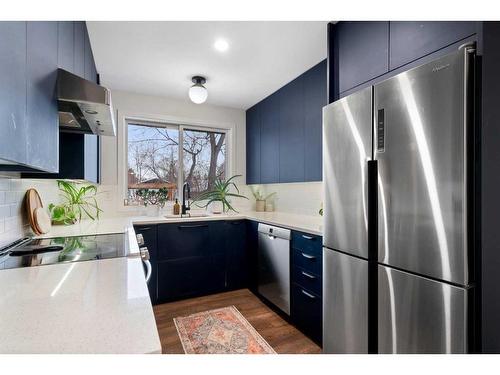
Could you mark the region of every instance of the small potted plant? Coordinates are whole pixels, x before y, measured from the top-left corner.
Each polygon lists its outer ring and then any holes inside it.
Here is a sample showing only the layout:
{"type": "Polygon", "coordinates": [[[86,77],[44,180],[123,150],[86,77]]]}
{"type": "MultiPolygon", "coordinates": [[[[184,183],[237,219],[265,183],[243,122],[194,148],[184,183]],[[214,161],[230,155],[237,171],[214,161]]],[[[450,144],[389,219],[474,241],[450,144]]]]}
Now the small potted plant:
{"type": "Polygon", "coordinates": [[[269,198],[275,194],[277,194],[275,192],[271,193],[266,196],[264,194],[261,188],[261,186],[254,186],[256,187],[251,187],[252,194],[253,194],[256,201],[256,211],[259,212],[264,212],[266,207],[266,202],[269,198]]]}
{"type": "Polygon", "coordinates": [[[216,204],[218,203],[222,205],[222,210],[213,209],[213,214],[220,213],[226,213],[230,210],[237,212],[233,207],[229,199],[230,197],[249,199],[241,194],[239,194],[239,190],[235,183],[232,180],[241,175],[236,175],[226,180],[218,179],[215,181],[213,189],[200,194],[195,200],[195,204],[199,207],[206,208],[210,205],[215,203],[216,204]],[[230,192],[232,186],[236,191],[236,193],[230,192]]]}
{"type": "Polygon", "coordinates": [[[136,194],[141,200],[143,204],[146,209],[147,216],[155,217],[160,215],[160,211],[165,205],[168,199],[168,188],[161,188],[157,190],[149,189],[138,189],[136,194]]]}
{"type": "Polygon", "coordinates": [[[58,204],[51,203],[48,207],[51,217],[52,223],[56,225],[70,225],[76,223],[77,221],[81,221],[82,217],[87,217],[92,220],[99,219],[99,216],[102,211],[99,207],[96,199],[97,193],[97,187],[93,185],[85,185],[78,188],[74,183],[62,180],[57,180],[58,187],[65,202],[58,204]]]}

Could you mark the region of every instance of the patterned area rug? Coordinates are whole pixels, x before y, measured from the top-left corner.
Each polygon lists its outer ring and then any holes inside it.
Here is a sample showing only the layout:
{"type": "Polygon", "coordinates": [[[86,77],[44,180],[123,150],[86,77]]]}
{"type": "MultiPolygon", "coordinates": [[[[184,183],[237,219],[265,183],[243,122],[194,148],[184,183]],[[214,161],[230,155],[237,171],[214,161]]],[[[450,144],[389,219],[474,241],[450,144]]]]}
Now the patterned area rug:
{"type": "Polygon", "coordinates": [[[234,306],[230,306],[194,314],[189,316],[174,318],[174,322],[181,340],[184,351],[188,354],[277,354],[272,348],[249,323],[234,306]]]}

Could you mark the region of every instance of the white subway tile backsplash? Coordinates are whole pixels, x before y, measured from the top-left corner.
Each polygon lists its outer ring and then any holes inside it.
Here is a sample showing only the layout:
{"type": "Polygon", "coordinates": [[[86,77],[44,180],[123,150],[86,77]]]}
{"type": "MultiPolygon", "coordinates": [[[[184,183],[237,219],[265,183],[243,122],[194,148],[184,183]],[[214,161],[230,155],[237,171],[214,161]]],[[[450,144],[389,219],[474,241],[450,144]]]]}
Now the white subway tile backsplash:
{"type": "Polygon", "coordinates": [[[0,191],[5,191],[10,190],[10,179],[6,178],[0,178],[0,191]]]}
{"type": "Polygon", "coordinates": [[[58,196],[57,183],[53,180],[23,180],[18,177],[0,177],[0,247],[5,245],[13,241],[30,233],[28,220],[24,211],[24,206],[23,201],[26,190],[30,188],[36,188],[40,194],[45,208],[51,202],[57,203],[61,200],[58,196]]]}

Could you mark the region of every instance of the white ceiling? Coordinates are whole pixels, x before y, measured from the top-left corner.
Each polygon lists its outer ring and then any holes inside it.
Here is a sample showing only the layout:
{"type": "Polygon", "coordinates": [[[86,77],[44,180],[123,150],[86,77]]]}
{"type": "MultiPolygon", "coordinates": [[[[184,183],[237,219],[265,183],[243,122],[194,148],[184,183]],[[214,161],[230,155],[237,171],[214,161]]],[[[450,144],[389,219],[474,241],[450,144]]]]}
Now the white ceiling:
{"type": "Polygon", "coordinates": [[[110,88],[166,97],[187,99],[192,75],[202,75],[207,77],[208,104],[247,109],[322,60],[326,58],[326,22],[201,22],[197,21],[189,22],[170,21],[166,22],[100,22],[87,22],[97,68],[103,85],[110,88]],[[216,38],[225,38],[229,43],[229,50],[223,53],[216,51],[213,46],[216,38]]]}

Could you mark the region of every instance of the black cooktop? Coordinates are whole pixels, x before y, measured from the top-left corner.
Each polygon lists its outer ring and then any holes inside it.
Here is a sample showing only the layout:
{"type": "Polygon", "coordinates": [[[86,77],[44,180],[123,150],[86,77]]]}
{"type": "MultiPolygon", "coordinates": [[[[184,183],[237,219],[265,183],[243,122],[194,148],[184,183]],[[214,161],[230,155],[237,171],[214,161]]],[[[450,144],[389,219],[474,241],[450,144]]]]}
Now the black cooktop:
{"type": "Polygon", "coordinates": [[[59,237],[43,239],[34,239],[25,241],[15,246],[2,250],[0,257],[0,269],[28,267],[68,262],[73,262],[123,257],[128,255],[128,245],[125,233],[112,234],[85,236],[63,237],[59,237]]]}

